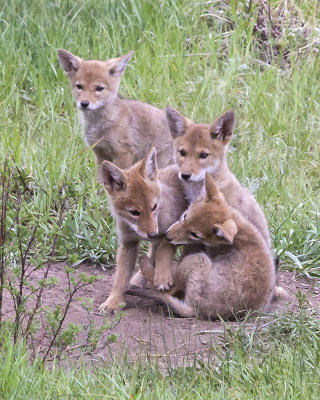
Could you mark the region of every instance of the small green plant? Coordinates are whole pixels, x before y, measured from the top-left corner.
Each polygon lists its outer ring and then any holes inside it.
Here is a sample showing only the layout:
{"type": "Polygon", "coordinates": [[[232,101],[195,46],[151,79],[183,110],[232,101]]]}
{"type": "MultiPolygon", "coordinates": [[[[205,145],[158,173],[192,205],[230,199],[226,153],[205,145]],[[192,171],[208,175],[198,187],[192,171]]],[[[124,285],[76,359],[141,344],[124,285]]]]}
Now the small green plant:
{"type": "MultiPolygon", "coordinates": [[[[78,335],[83,328],[81,324],[70,323],[64,328],[66,317],[80,290],[98,280],[100,276],[79,273],[73,268],[79,264],[78,257],[71,255],[65,269],[65,278],[67,285],[65,292],[65,300],[53,308],[43,306],[42,302],[46,292],[59,284],[59,280],[50,274],[54,263],[63,224],[70,208],[66,197],[62,196],[60,204],[56,203],[57,211],[57,222],[48,222],[50,229],[46,228],[46,233],[41,227],[41,217],[30,215],[27,205],[31,190],[26,185],[32,179],[14,180],[21,175],[14,162],[10,162],[7,158],[0,179],[1,184],[0,255],[0,329],[4,322],[2,318],[3,297],[5,288],[10,296],[14,311],[12,316],[6,323],[7,327],[11,326],[14,343],[23,338],[32,345],[34,358],[39,351],[43,362],[50,356],[56,355],[60,358],[64,351],[69,351],[78,339],[78,335]],[[45,246],[42,246],[43,235],[45,235],[45,246]]],[[[104,331],[111,328],[111,323],[106,323],[97,329],[91,324],[88,334],[88,351],[93,351],[96,347],[99,335],[104,331]]]]}

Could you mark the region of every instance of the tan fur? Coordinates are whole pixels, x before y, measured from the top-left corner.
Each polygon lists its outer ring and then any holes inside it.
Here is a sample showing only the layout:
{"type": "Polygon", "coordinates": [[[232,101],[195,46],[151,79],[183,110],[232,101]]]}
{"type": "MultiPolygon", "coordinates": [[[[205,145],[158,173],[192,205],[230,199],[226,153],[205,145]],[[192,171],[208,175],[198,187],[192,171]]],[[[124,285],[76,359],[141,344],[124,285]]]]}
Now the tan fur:
{"type": "MultiPolygon", "coordinates": [[[[218,246],[224,248],[215,258],[211,259],[204,252],[185,256],[173,269],[174,286],[169,293],[162,294],[149,290],[133,290],[129,293],[157,299],[167,303],[174,311],[183,316],[190,317],[198,316],[202,318],[230,318],[240,315],[249,310],[261,310],[268,306],[272,297],[275,284],[275,271],[273,261],[269,249],[262,236],[255,227],[234,208],[229,205],[211,177],[207,174],[206,179],[205,196],[199,197],[182,216],[181,220],[175,223],[167,232],[167,237],[173,244],[201,242],[213,247],[218,246]],[[185,297],[182,301],[172,296],[173,292],[184,289],[185,297]]],[[[152,267],[145,258],[142,262],[142,270],[148,280],[152,280],[152,267]]]]}
{"type": "Polygon", "coordinates": [[[174,141],[176,162],[180,169],[179,176],[183,182],[185,191],[190,204],[200,194],[206,172],[210,173],[229,204],[236,209],[254,225],[261,233],[265,241],[271,250],[271,240],[266,219],[259,205],[253,196],[246,188],[242,187],[230,170],[227,163],[227,157],[228,145],[232,135],[235,123],[235,113],[231,110],[226,112],[219,117],[211,124],[196,124],[185,118],[177,111],[168,107],[166,113],[169,125],[174,141]],[[205,158],[200,158],[204,154],[208,156],[205,158]]]}
{"type": "Polygon", "coordinates": [[[118,92],[120,81],[127,64],[134,52],[131,52],[121,57],[106,61],[84,60],[61,48],[58,52],[60,63],[69,79],[85,133],[85,140],[88,146],[92,146],[99,166],[105,160],[111,161],[120,168],[128,168],[144,157],[152,144],[156,147],[158,154],[158,164],[161,168],[167,166],[172,160],[172,141],[164,111],[145,103],[120,98],[118,92]]]}
{"type": "Polygon", "coordinates": [[[137,258],[139,242],[143,240],[151,241],[154,246],[153,252],[156,264],[154,284],[160,290],[168,289],[172,285],[171,266],[176,247],[165,240],[164,234],[171,224],[176,221],[187,206],[187,201],[181,201],[182,186],[178,176],[178,169],[174,164],[158,172],[156,160],[156,151],[153,147],[145,158],[126,170],[122,170],[110,162],[104,161],[101,168],[101,176],[111,202],[111,211],[116,220],[117,230],[120,244],[117,253],[117,266],[112,290],[107,300],[100,306],[100,310],[115,310],[123,300],[123,293],[127,289],[137,258]]]}

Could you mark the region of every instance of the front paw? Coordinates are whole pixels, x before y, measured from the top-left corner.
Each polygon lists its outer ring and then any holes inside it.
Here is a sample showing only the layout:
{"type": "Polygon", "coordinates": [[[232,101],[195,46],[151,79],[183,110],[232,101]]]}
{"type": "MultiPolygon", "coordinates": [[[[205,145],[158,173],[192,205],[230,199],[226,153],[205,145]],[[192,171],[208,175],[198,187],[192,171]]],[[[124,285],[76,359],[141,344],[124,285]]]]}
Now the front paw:
{"type": "Polygon", "coordinates": [[[123,302],[123,297],[117,297],[109,296],[107,300],[99,306],[99,309],[100,313],[105,314],[114,314],[120,307],[123,302]]]}
{"type": "Polygon", "coordinates": [[[172,285],[173,285],[173,281],[171,271],[157,271],[157,268],[155,271],[154,281],[154,285],[157,291],[165,291],[169,290],[172,285]]]}

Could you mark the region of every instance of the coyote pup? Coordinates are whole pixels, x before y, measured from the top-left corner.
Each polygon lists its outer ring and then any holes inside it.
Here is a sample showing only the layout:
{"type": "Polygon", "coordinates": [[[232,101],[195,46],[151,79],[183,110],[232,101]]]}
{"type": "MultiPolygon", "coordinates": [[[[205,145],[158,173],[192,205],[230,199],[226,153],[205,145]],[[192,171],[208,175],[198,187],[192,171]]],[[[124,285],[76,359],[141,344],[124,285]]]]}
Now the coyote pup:
{"type": "Polygon", "coordinates": [[[176,246],[167,242],[164,236],[166,231],[179,217],[187,207],[187,202],[182,195],[183,191],[178,175],[178,169],[174,164],[158,172],[155,147],[153,147],[145,157],[127,170],[122,170],[107,160],[103,162],[101,168],[101,177],[111,202],[111,212],[115,218],[119,241],[119,246],[117,254],[116,270],[112,290],[107,300],[100,306],[100,310],[115,310],[123,300],[123,295],[128,286],[137,259],[139,242],[145,240],[151,241],[155,266],[154,275],[154,284],[158,290],[168,289],[172,284],[171,268],[175,252],[176,246]]]}
{"type": "Polygon", "coordinates": [[[271,240],[266,219],[262,210],[253,195],[239,183],[228,167],[227,158],[228,145],[233,133],[235,122],[235,114],[233,110],[229,110],[220,116],[211,124],[196,124],[184,117],[175,109],[167,107],[166,114],[172,136],[174,140],[175,154],[176,164],[180,167],[179,177],[183,182],[185,191],[190,204],[199,195],[203,186],[204,179],[207,172],[213,177],[216,183],[230,205],[236,209],[254,225],[262,235],[269,248],[271,249],[271,240]]]}
{"type": "MultiPolygon", "coordinates": [[[[240,315],[249,310],[260,310],[268,306],[272,298],[275,285],[275,271],[272,256],[260,232],[234,208],[229,205],[209,174],[205,176],[205,194],[200,196],[184,213],[179,221],[172,225],[167,232],[167,239],[174,244],[196,243],[202,242],[209,246],[223,246],[223,250],[215,258],[211,259],[204,253],[199,253],[186,256],[173,270],[173,276],[174,284],[169,293],[162,294],[146,289],[133,289],[126,293],[154,298],[166,303],[178,314],[185,317],[216,318],[230,318],[240,315]],[[186,293],[183,301],[171,295],[182,289],[186,293]]],[[[152,265],[145,256],[141,262],[142,272],[152,283],[153,273],[152,265]]]]}
{"type": "Polygon", "coordinates": [[[58,54],[60,63],[69,79],[85,133],[85,141],[88,146],[92,146],[95,153],[98,166],[105,160],[111,161],[121,168],[128,168],[139,160],[143,158],[152,145],[156,147],[158,154],[158,164],[161,169],[166,166],[172,161],[173,151],[173,145],[164,111],[143,102],[124,99],[118,96],[118,91],[122,75],[133,53],[132,51],[121,57],[106,61],[84,60],[63,49],[59,49],[58,54]]]}

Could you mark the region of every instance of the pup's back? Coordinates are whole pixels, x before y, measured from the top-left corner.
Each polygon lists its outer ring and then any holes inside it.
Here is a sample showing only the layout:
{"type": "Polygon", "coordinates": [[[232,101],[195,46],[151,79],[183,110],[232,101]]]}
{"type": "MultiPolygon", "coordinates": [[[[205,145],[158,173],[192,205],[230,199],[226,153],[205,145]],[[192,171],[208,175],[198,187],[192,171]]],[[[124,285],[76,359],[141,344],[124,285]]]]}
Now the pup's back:
{"type": "Polygon", "coordinates": [[[199,293],[199,308],[202,316],[216,317],[219,315],[228,318],[232,317],[236,314],[250,310],[258,310],[267,308],[272,298],[272,292],[275,285],[275,272],[271,255],[261,235],[253,225],[242,217],[235,209],[232,214],[232,218],[236,223],[238,231],[233,240],[233,244],[222,254],[215,257],[210,263],[206,262],[200,268],[206,269],[206,273],[205,283],[206,289],[203,294],[197,291],[190,292],[190,301],[194,301],[196,296],[195,293],[199,293]]]}
{"type": "Polygon", "coordinates": [[[131,137],[134,148],[135,162],[141,159],[152,145],[157,149],[157,160],[159,168],[164,168],[172,162],[173,156],[173,144],[168,125],[164,111],[147,103],[139,101],[122,99],[121,101],[130,107],[130,121],[131,137]]]}
{"type": "Polygon", "coordinates": [[[185,292],[186,292],[185,303],[198,311],[200,316],[215,318],[219,316],[229,317],[249,309],[256,310],[263,308],[268,305],[272,297],[272,291],[275,284],[275,270],[268,246],[260,233],[252,224],[235,209],[229,205],[211,177],[207,174],[205,181],[205,196],[199,198],[190,206],[181,219],[168,230],[167,237],[173,244],[186,243],[203,243],[213,248],[219,246],[219,253],[215,258],[211,259],[203,253],[186,256],[179,265],[176,278],[187,282],[185,292]]]}

